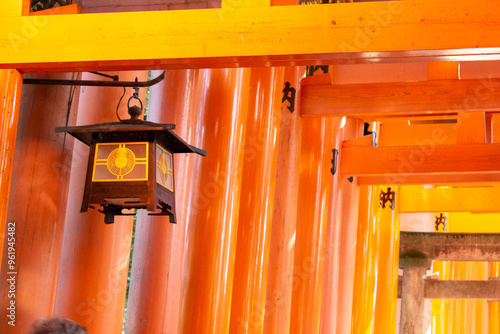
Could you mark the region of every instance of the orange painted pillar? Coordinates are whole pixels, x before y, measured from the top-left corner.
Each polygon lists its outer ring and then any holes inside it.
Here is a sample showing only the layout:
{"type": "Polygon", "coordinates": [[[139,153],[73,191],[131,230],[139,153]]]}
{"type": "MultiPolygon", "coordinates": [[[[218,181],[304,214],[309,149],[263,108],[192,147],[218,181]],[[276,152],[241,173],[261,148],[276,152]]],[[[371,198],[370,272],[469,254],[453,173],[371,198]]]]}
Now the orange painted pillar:
{"type": "MultiPolygon", "coordinates": [[[[468,333],[487,333],[487,313],[488,315],[487,300],[468,300],[466,303],[467,316],[468,328],[468,333]]],[[[487,280],[489,276],[488,273],[488,262],[472,262],[467,263],[467,267],[466,280],[487,280]]]]}
{"type": "Polygon", "coordinates": [[[283,68],[253,68],[251,72],[249,92],[249,105],[244,143],[243,169],[241,191],[233,289],[232,295],[230,329],[231,333],[263,333],[270,240],[273,212],[274,193],[276,174],[278,140],[283,79],[283,68]]]}
{"type": "MultiPolygon", "coordinates": [[[[1,296],[0,303],[4,317],[0,324],[0,333],[27,333],[33,321],[53,314],[56,286],[63,233],[69,175],[69,168],[63,168],[68,166],[71,160],[71,147],[63,134],[55,133],[54,127],[66,125],[71,114],[69,101],[74,97],[72,87],[40,86],[24,86],[22,96],[17,131],[17,139],[12,174],[7,223],[15,223],[14,235],[7,235],[14,240],[4,244],[0,285],[1,296]],[[10,314],[15,314],[15,327],[8,324],[5,311],[14,301],[15,309],[10,314]],[[9,252],[14,253],[10,259],[16,261],[11,266],[7,263],[9,252]],[[8,246],[14,246],[16,252],[11,252],[8,246]]],[[[44,78],[70,79],[73,74],[61,74],[51,75],[45,74],[44,78]]],[[[12,80],[19,81],[18,74],[13,73],[12,80]]]]}
{"type": "MultiPolygon", "coordinates": [[[[296,225],[298,194],[298,186],[299,170],[298,165],[301,146],[301,133],[299,112],[300,80],[305,71],[305,67],[284,67],[283,90],[287,81],[296,92],[294,110],[290,111],[291,104],[287,99],[281,103],[280,121],[278,143],[278,160],[275,184],[275,188],[269,257],[266,293],[266,304],[264,316],[264,334],[289,334],[292,293],[294,254],[295,249],[292,240],[294,236],[296,225]]],[[[271,6],[298,5],[298,0],[271,0],[271,6]]],[[[278,95],[284,96],[281,90],[278,95]]]]}
{"type": "MultiPolygon", "coordinates": [[[[491,310],[492,304],[484,300],[454,300],[433,300],[432,323],[432,333],[440,334],[473,333],[487,333],[490,328],[496,327],[487,317],[489,304],[491,310]]],[[[433,272],[440,272],[440,279],[445,280],[484,280],[488,279],[488,263],[484,262],[465,262],[455,261],[439,262],[435,261],[433,265],[433,272]]],[[[494,222],[484,221],[483,227],[470,222],[471,215],[466,213],[446,213],[448,219],[446,232],[469,233],[480,232],[496,232],[494,222]]]]}
{"type": "MultiPolygon", "coordinates": [[[[70,318],[86,327],[90,333],[121,333],[125,301],[133,219],[131,216],[116,217],[114,224],[104,224],[104,215],[93,209],[85,213],[80,213],[88,160],[88,147],[75,140],[71,170],[71,177],[62,255],[57,291],[55,314],[70,318]]],[[[76,125],[82,125],[118,121],[115,112],[118,101],[123,93],[123,88],[82,87],[76,125]]],[[[139,81],[147,80],[147,70],[138,72],[119,72],[120,80],[131,81],[138,77],[139,81]]],[[[119,113],[122,119],[128,119],[126,102],[134,90],[129,88],[121,103],[119,113]]],[[[84,74],[83,79],[96,78],[91,74],[84,74]]],[[[141,89],[141,98],[144,103],[145,90],[141,89]]]]}
{"type": "MultiPolygon", "coordinates": [[[[180,307],[178,311],[178,332],[182,334],[185,301],[188,291],[192,266],[193,255],[196,230],[197,225],[195,220],[198,209],[197,204],[199,197],[200,181],[203,159],[188,159],[196,165],[191,167],[192,178],[190,182],[191,191],[189,199],[182,203],[176,203],[177,207],[181,206],[181,211],[186,213],[185,227],[184,250],[182,268],[182,275],[180,295],[180,307]]],[[[198,71],[198,76],[194,81],[193,94],[196,98],[191,101],[192,108],[196,110],[198,120],[194,129],[190,125],[192,120],[188,123],[183,121],[182,124],[185,124],[190,130],[188,137],[194,136],[194,143],[200,147],[204,147],[204,130],[206,122],[205,118],[208,100],[207,96],[210,91],[209,87],[211,82],[212,69],[198,71]]],[[[189,187],[185,187],[186,191],[189,187]]],[[[202,205],[206,205],[205,201],[202,205]]]]}
{"type": "Polygon", "coordinates": [[[395,193],[395,202],[394,209],[391,209],[390,202],[386,203],[385,208],[381,206],[379,201],[375,214],[377,234],[376,243],[377,254],[375,258],[377,274],[376,300],[374,305],[375,309],[374,316],[374,334],[393,333],[396,331],[396,324],[397,314],[396,310],[397,300],[398,273],[399,263],[399,247],[400,219],[398,209],[398,199],[399,186],[380,186],[377,190],[377,194],[380,198],[381,192],[388,193],[390,187],[395,193]]]}
{"type": "MultiPolygon", "coordinates": [[[[338,261],[338,269],[331,273],[337,275],[338,279],[337,298],[337,317],[335,325],[335,332],[332,327],[324,333],[349,333],[351,329],[351,322],[353,301],[353,297],[356,254],[356,246],[358,222],[358,211],[359,191],[357,183],[357,178],[348,179],[348,175],[344,175],[339,184],[340,188],[340,200],[341,219],[335,222],[331,220],[329,227],[333,227],[337,236],[335,241],[338,246],[338,252],[334,255],[335,261],[338,261]],[[335,224],[340,224],[340,227],[334,227],[335,224]]],[[[362,136],[363,124],[362,120],[347,118],[345,125],[341,124],[343,132],[343,140],[351,140],[362,136]]],[[[325,319],[329,319],[326,309],[323,313],[325,319]]],[[[330,296],[333,294],[325,293],[324,296],[330,296]]],[[[337,141],[336,145],[340,145],[340,141],[337,141]]],[[[340,156],[340,165],[343,159],[340,156]]],[[[341,149],[339,155],[341,156],[342,152],[341,149]]],[[[339,207],[337,203],[337,211],[339,207]]]]}
{"type": "MultiPolygon", "coordinates": [[[[488,329],[487,334],[493,334],[500,333],[500,302],[496,301],[489,301],[488,304],[488,329]]],[[[489,276],[490,278],[499,279],[500,275],[500,262],[492,262],[488,265],[490,266],[490,271],[489,276]]]]}
{"type": "Polygon", "coordinates": [[[2,259],[2,254],[5,236],[7,212],[8,208],[10,190],[15,147],[20,105],[21,98],[22,76],[17,70],[0,70],[0,259],[2,259]]]}
{"type": "Polygon", "coordinates": [[[339,295],[340,265],[340,238],[342,222],[342,181],[343,177],[340,172],[342,144],[344,139],[345,125],[341,128],[341,122],[345,122],[347,118],[333,118],[333,131],[331,137],[331,144],[330,155],[332,160],[334,148],[338,151],[337,170],[334,175],[330,175],[330,185],[329,204],[325,241],[323,246],[324,252],[323,296],[321,302],[321,310],[320,333],[335,333],[338,321],[338,317],[332,317],[331,314],[337,314],[337,307],[339,295]]]}
{"type": "MultiPolygon", "coordinates": [[[[487,302],[484,300],[451,300],[452,309],[449,333],[486,333],[488,329],[486,316],[488,312],[487,309],[487,302]]],[[[451,263],[452,269],[452,279],[457,280],[488,280],[488,264],[485,262],[470,262],[472,261],[462,262],[456,261],[451,263]]],[[[466,233],[472,233],[477,231],[475,225],[470,223],[469,217],[459,213],[448,213],[449,220],[447,229],[451,232],[466,233]]],[[[491,232],[495,232],[494,224],[490,224],[487,230],[491,232]]]]}
{"type": "Polygon", "coordinates": [[[355,287],[359,287],[360,291],[355,290],[354,294],[355,298],[353,310],[352,326],[351,333],[355,334],[368,333],[396,333],[396,315],[399,248],[399,217],[397,199],[398,187],[393,185],[389,187],[385,186],[362,187],[360,200],[370,202],[369,207],[366,203],[360,204],[360,223],[358,232],[357,259],[362,263],[356,263],[355,287]],[[395,202],[394,209],[391,208],[391,202],[385,202],[385,209],[380,201],[381,192],[387,194],[394,191],[394,198],[395,202]]]}
{"type": "Polygon", "coordinates": [[[300,157],[299,198],[295,239],[295,248],[292,297],[290,333],[303,333],[312,334],[319,333],[320,327],[320,316],[322,293],[324,258],[324,247],[326,227],[328,217],[329,193],[331,174],[331,158],[332,154],[331,139],[333,128],[332,118],[304,118],[302,122],[302,133],[303,143],[300,157]]]}
{"type": "MultiPolygon", "coordinates": [[[[463,334],[467,333],[468,328],[466,328],[467,322],[466,305],[466,301],[462,300],[454,299],[451,304],[452,306],[452,311],[451,324],[452,328],[451,332],[455,334],[463,334]]],[[[466,272],[466,262],[452,262],[452,280],[465,280],[466,272]]]]}
{"type": "MultiPolygon", "coordinates": [[[[177,333],[180,303],[185,233],[191,208],[189,204],[194,200],[194,188],[199,178],[199,167],[202,157],[197,155],[177,154],[174,158],[176,205],[176,214],[177,224],[170,224],[168,216],[150,216],[143,210],[139,215],[136,227],[125,332],[130,333],[177,333]]],[[[187,142],[195,146],[201,147],[203,137],[196,133],[197,126],[203,123],[204,112],[203,93],[204,85],[198,84],[206,71],[192,70],[175,70],[166,72],[166,77],[162,83],[151,87],[147,120],[162,123],[176,123],[176,133],[187,142]]],[[[159,75],[162,71],[153,71],[152,77],[159,75]]]]}
{"type": "MultiPolygon", "coordinates": [[[[290,315],[292,295],[292,285],[295,243],[294,245],[297,213],[299,183],[297,181],[299,177],[299,158],[301,146],[301,119],[298,111],[299,105],[295,104],[295,109],[292,113],[289,109],[290,104],[286,99],[281,105],[280,126],[278,141],[278,151],[276,179],[269,255],[268,274],[266,294],[266,307],[264,317],[264,334],[288,334],[290,325],[290,315]]],[[[305,69],[298,67],[287,67],[285,70],[283,83],[289,82],[291,87],[296,88],[296,103],[300,94],[300,79],[305,69]]]]}
{"type": "Polygon", "coordinates": [[[229,329],[237,233],[243,159],[243,141],[248,102],[249,69],[213,69],[207,81],[205,122],[201,130],[205,135],[202,147],[209,153],[202,159],[200,185],[195,197],[194,208],[195,233],[192,246],[193,250],[187,281],[186,293],[183,299],[181,333],[227,333],[229,329]]]}
{"type": "MultiPolygon", "coordinates": [[[[451,333],[450,330],[452,327],[450,322],[451,308],[451,304],[452,300],[438,299],[433,299],[432,302],[432,311],[431,322],[432,334],[446,334],[451,333]]],[[[447,261],[434,261],[432,267],[434,273],[439,273],[439,279],[444,280],[451,279],[452,275],[451,270],[451,262],[447,261]]]]}
{"type": "Polygon", "coordinates": [[[355,267],[354,284],[357,288],[354,290],[351,329],[351,334],[372,334],[373,328],[376,295],[375,290],[377,279],[377,273],[374,253],[376,253],[376,228],[374,224],[373,214],[378,200],[376,191],[378,187],[370,186],[360,186],[358,225],[358,230],[355,267]]]}
{"type": "MultiPolygon", "coordinates": [[[[500,333],[500,301],[488,301],[488,318],[487,320],[488,324],[488,334],[493,334],[500,333]]],[[[492,128],[492,143],[496,143],[500,142],[500,131],[494,129],[499,129],[499,118],[494,115],[492,122],[493,123],[492,128]]],[[[500,262],[491,262],[489,265],[489,277],[492,278],[500,279],[500,262]]]]}
{"type": "MultiPolygon", "coordinates": [[[[433,334],[448,334],[452,326],[450,321],[452,300],[446,299],[432,299],[432,308],[431,325],[433,334]]],[[[439,273],[439,280],[451,280],[453,276],[452,267],[453,262],[447,261],[433,261],[432,266],[432,273],[439,273]]],[[[434,231],[440,233],[449,232],[449,226],[445,229],[445,225],[440,225],[436,228],[434,225],[434,231]]],[[[438,218],[442,213],[448,223],[448,213],[439,212],[434,215],[438,218]]]]}

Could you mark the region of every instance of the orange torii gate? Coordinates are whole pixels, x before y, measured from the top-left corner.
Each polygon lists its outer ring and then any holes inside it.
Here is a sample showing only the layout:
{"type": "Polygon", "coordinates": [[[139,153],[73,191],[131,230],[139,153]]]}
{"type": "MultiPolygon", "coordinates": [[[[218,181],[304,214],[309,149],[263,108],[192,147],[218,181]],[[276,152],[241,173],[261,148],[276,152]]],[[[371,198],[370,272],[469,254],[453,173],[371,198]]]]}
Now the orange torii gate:
{"type": "MultiPolygon", "coordinates": [[[[5,101],[19,101],[22,73],[103,70],[141,70],[161,68],[174,69],[285,66],[336,64],[487,60],[500,60],[499,5],[492,0],[481,4],[409,0],[400,2],[382,2],[320,6],[302,6],[270,7],[261,2],[258,8],[234,8],[223,3],[222,9],[103,14],[32,16],[26,11],[28,1],[4,1],[0,6],[3,34],[0,38],[0,68],[4,69],[0,82],[5,82],[5,101]]],[[[419,183],[438,180],[441,172],[447,172],[447,182],[464,182],[463,172],[471,174],[469,182],[491,182],[497,180],[497,161],[484,161],[481,154],[496,157],[498,145],[486,144],[463,144],[437,149],[430,155],[423,154],[424,161],[413,166],[404,181],[390,180],[396,183],[419,183]],[[452,162],[462,158],[465,150],[476,158],[464,167],[452,162]],[[435,166],[436,161],[442,161],[443,165],[435,166]]],[[[401,154],[410,162],[414,157],[414,148],[374,148],[352,142],[345,144],[341,152],[341,174],[358,176],[360,183],[370,184],[387,182],[386,174],[400,174],[398,170],[386,170],[387,166],[402,161],[396,157],[401,154]],[[360,159],[374,161],[357,170],[360,159]]],[[[8,203],[11,169],[14,151],[18,103],[7,102],[2,108],[2,118],[1,162],[8,168],[2,168],[1,205],[8,203]]],[[[405,84],[402,91],[418,94],[439,87],[439,83],[425,83],[424,86],[405,84]]],[[[410,110],[412,115],[434,111],[431,97],[419,101],[419,110],[410,110]]],[[[457,86],[466,92],[481,82],[459,83],[452,80],[445,83],[451,93],[457,86]]],[[[478,109],[491,111],[497,107],[491,95],[478,109]]],[[[0,207],[0,230],[5,231],[7,205],[0,207]]],[[[318,87],[311,85],[304,92],[303,101],[318,87]]],[[[314,133],[316,126],[313,121],[303,133],[314,133]]],[[[248,73],[230,80],[247,80],[248,73]]],[[[219,76],[213,81],[223,83],[225,78],[219,76]]],[[[332,125],[322,124],[319,128],[330,129],[332,125]]],[[[466,94],[457,96],[455,102],[463,99],[466,94]]],[[[316,116],[309,113],[304,109],[303,116],[316,116]]],[[[342,111],[336,115],[345,115],[350,112],[342,111]]],[[[370,103],[370,95],[363,103],[370,103]]],[[[348,90],[360,87],[342,87],[348,90]]],[[[214,128],[219,120],[213,119],[214,128]]],[[[376,114],[374,118],[388,115],[376,114]]],[[[313,147],[310,154],[317,154],[313,147]]],[[[323,157],[324,162],[331,157],[323,157]]]]}

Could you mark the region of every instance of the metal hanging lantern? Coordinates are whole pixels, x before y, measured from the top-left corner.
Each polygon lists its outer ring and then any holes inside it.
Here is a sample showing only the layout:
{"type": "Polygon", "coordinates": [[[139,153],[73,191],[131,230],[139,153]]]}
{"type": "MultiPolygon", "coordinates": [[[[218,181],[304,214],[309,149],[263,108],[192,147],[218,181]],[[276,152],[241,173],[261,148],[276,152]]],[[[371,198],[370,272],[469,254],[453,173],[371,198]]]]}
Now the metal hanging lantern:
{"type": "Polygon", "coordinates": [[[205,156],[207,152],[188,144],[173,132],[175,124],[161,124],[140,120],[139,117],[142,113],[142,106],[130,106],[130,101],[134,98],[138,99],[138,87],[136,91],[129,101],[128,111],[131,119],[114,122],[83,126],[65,127],[56,128],[56,132],[67,132],[90,147],[89,159],[81,212],[86,212],[93,203],[102,206],[101,212],[105,214],[105,223],[114,223],[114,215],[130,215],[121,211],[125,209],[145,209],[155,215],[170,215],[170,223],[175,223],[174,153],[195,153],[205,156]]]}

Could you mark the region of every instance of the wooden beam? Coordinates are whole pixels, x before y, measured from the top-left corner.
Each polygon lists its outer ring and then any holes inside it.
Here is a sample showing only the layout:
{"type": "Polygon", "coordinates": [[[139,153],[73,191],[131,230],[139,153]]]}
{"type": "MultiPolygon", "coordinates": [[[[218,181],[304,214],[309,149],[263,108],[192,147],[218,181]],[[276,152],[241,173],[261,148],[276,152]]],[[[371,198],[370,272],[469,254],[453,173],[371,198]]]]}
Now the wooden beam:
{"type": "Polygon", "coordinates": [[[500,1],[486,0],[479,6],[472,2],[410,0],[406,1],[371,2],[302,6],[279,6],[275,7],[165,11],[24,17],[1,17],[3,30],[0,36],[0,68],[17,68],[23,71],[70,71],[98,69],[179,68],[270,66],[316,64],[478,60],[500,59],[500,1]]]}
{"type": "Polygon", "coordinates": [[[423,232],[400,232],[400,248],[399,246],[400,267],[411,266],[414,264],[418,264],[418,260],[428,260],[451,261],[500,261],[500,234],[490,233],[445,233],[423,232]]]}
{"type": "Polygon", "coordinates": [[[384,176],[379,175],[358,177],[358,185],[389,185],[393,184],[406,185],[420,185],[424,184],[439,185],[470,184],[472,183],[477,184],[488,184],[500,182],[500,172],[489,172],[487,173],[478,173],[456,174],[443,174],[439,175],[427,174],[419,174],[405,175],[404,177],[384,176]]]}
{"type": "Polygon", "coordinates": [[[399,147],[343,147],[341,161],[341,173],[346,176],[358,176],[361,184],[423,184],[428,183],[432,184],[441,183],[467,183],[500,181],[500,144],[471,144],[449,145],[431,145],[399,147]]]}
{"type": "Polygon", "coordinates": [[[425,189],[421,186],[402,186],[399,193],[400,199],[400,212],[410,213],[427,212],[462,212],[485,213],[496,213],[500,212],[500,185],[492,185],[494,186],[473,187],[433,188],[429,189],[425,189]]]}
{"type": "Polygon", "coordinates": [[[4,0],[0,2],[0,16],[15,16],[28,15],[30,6],[30,1],[28,0],[4,0]]]}
{"type": "Polygon", "coordinates": [[[500,281],[496,280],[482,281],[472,281],[468,280],[464,281],[452,280],[440,280],[426,279],[424,282],[424,297],[428,299],[475,299],[498,300],[500,299],[500,281]]]}
{"type": "MultiPolygon", "coordinates": [[[[473,299],[500,300],[500,280],[477,281],[467,280],[463,281],[457,280],[448,280],[424,279],[424,298],[429,299],[473,299]]],[[[398,298],[402,297],[401,296],[402,278],[401,275],[398,279],[398,298]]]]}
{"type": "Polygon", "coordinates": [[[402,116],[423,115],[432,113],[445,114],[467,111],[500,111],[500,77],[484,79],[453,80],[438,80],[415,82],[356,84],[334,85],[306,85],[301,88],[301,116],[335,116],[372,117],[393,115],[402,116]]]}

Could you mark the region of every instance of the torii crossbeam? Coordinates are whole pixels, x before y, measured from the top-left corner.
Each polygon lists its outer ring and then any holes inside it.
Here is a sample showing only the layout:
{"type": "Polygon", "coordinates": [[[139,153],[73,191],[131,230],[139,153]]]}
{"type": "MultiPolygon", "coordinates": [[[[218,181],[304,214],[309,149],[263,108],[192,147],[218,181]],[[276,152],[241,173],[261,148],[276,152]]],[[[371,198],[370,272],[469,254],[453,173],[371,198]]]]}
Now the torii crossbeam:
{"type": "Polygon", "coordinates": [[[0,6],[2,33],[0,37],[0,68],[16,68],[23,72],[48,72],[117,69],[121,70],[145,68],[205,68],[210,67],[287,66],[322,64],[467,60],[487,60],[500,59],[500,2],[489,0],[478,6],[473,2],[410,0],[302,6],[286,6],[251,8],[231,8],[192,10],[45,16],[19,16],[23,9],[13,1],[3,1],[0,6]]]}

